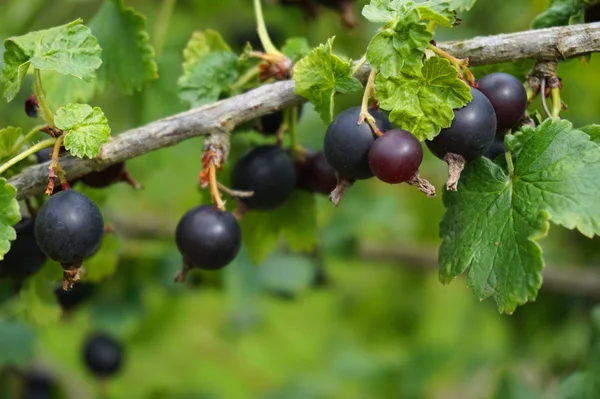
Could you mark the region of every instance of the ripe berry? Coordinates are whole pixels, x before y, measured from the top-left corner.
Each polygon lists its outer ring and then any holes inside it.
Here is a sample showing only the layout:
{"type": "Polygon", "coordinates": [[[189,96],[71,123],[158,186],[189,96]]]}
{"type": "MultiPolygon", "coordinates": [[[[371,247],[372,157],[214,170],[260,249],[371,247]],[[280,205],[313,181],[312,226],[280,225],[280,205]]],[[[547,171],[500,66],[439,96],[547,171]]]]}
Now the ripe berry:
{"type": "Polygon", "coordinates": [[[438,158],[443,159],[448,154],[454,154],[462,156],[467,161],[472,160],[484,154],[489,148],[495,136],[496,128],[496,117],[493,106],[487,98],[478,90],[471,88],[471,92],[473,97],[472,101],[464,107],[454,111],[455,117],[450,127],[442,130],[439,135],[430,141],[426,141],[427,146],[432,153],[438,158]]]}
{"type": "Polygon", "coordinates": [[[104,232],[104,224],[101,212],[98,208],[88,197],[74,190],[67,190],[52,195],[39,210],[35,223],[35,236],[40,249],[50,258],[64,265],[73,265],[79,263],[93,254],[99,248],[104,232]]]}
{"type": "Polygon", "coordinates": [[[24,107],[26,114],[31,118],[37,118],[39,106],[37,99],[34,93],[25,101],[24,107]]]}
{"type": "Polygon", "coordinates": [[[421,144],[418,139],[409,132],[404,130],[396,129],[385,132],[383,136],[377,138],[371,147],[369,154],[369,164],[372,171],[381,181],[392,184],[402,183],[407,181],[417,173],[423,158],[423,153],[421,144]]]}
{"type": "Polygon", "coordinates": [[[584,19],[585,23],[589,23],[598,22],[600,21],[600,4],[594,4],[596,5],[589,6],[586,10],[584,14],[584,19]]]}
{"type": "MultiPolygon", "coordinates": [[[[366,179],[373,177],[368,158],[369,151],[376,137],[368,123],[358,124],[361,107],[357,106],[348,109],[339,114],[328,127],[324,141],[324,153],[327,161],[343,178],[355,180],[366,179]]],[[[391,130],[393,127],[385,114],[378,110],[369,110],[370,114],[374,117],[376,125],[381,131],[391,130]]]]}
{"type": "Polygon", "coordinates": [[[31,218],[21,218],[23,219],[14,226],[16,233],[16,239],[11,242],[11,246],[9,252],[4,255],[4,259],[0,263],[0,277],[8,277],[17,280],[23,280],[31,276],[40,270],[44,265],[46,261],[46,256],[40,249],[35,239],[34,222],[31,218]]]}
{"type": "Polygon", "coordinates": [[[495,111],[497,119],[497,131],[503,131],[510,129],[522,119],[525,114],[527,106],[527,94],[524,86],[518,79],[511,75],[504,73],[492,73],[483,77],[477,81],[477,89],[486,96],[491,103],[495,111]]]}
{"type": "Polygon", "coordinates": [[[83,303],[90,298],[93,294],[94,289],[94,285],[90,283],[79,282],[74,284],[71,290],[66,291],[61,287],[57,287],[54,291],[58,301],[64,311],[69,311],[74,309],[83,303]]]}
{"type": "Polygon", "coordinates": [[[95,334],[87,339],[84,345],[83,355],[84,361],[89,370],[99,378],[105,378],[113,375],[121,369],[123,361],[123,349],[119,342],[107,335],[103,334],[95,334]]]}
{"type": "Polygon", "coordinates": [[[51,160],[53,148],[46,148],[36,152],[35,155],[37,159],[38,164],[41,163],[49,162],[51,160]]]}
{"type": "Polygon", "coordinates": [[[54,397],[54,394],[57,388],[56,383],[51,376],[44,372],[37,370],[32,370],[23,376],[23,395],[19,398],[26,399],[50,399],[54,397]]]}
{"type": "Polygon", "coordinates": [[[302,160],[294,162],[297,177],[296,186],[299,189],[315,192],[326,195],[328,195],[335,189],[337,182],[335,172],[326,159],[323,151],[319,151],[315,153],[307,152],[302,160]]]}
{"type": "Polygon", "coordinates": [[[176,244],[186,263],[191,267],[210,270],[217,270],[224,267],[234,260],[241,246],[241,230],[235,217],[229,212],[221,210],[212,205],[203,205],[194,208],[187,212],[180,220],[176,229],[176,244]]]}
{"type": "Polygon", "coordinates": [[[236,190],[255,192],[252,196],[239,199],[250,209],[261,210],[271,210],[283,204],[293,191],[296,181],[295,170],[291,157],[279,147],[271,145],[263,145],[250,150],[237,162],[232,171],[231,180],[232,187],[236,190]]]}

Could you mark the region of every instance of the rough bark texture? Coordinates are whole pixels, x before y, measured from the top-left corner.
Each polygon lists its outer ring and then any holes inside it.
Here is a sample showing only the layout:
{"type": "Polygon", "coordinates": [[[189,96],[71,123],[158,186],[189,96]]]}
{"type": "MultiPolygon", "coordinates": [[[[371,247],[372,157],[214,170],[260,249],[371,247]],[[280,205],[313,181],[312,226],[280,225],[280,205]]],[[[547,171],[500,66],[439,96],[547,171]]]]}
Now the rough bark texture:
{"type": "MultiPolygon", "coordinates": [[[[91,160],[82,160],[68,156],[60,161],[69,179],[75,179],[89,172],[102,169],[111,164],[127,160],[164,147],[175,145],[184,140],[200,135],[215,133],[224,133],[230,131],[237,125],[283,108],[303,103],[304,99],[294,93],[294,81],[283,81],[263,86],[234,97],[188,111],[124,132],[103,146],[99,158],[91,160]]],[[[469,57],[471,65],[489,64],[523,59],[560,60],[592,52],[600,52],[600,23],[594,23],[483,37],[455,42],[439,43],[439,47],[460,58],[469,57]]],[[[29,168],[11,179],[10,183],[18,189],[17,197],[21,199],[34,194],[42,193],[47,183],[48,173],[48,164],[40,164],[29,168]]],[[[368,65],[364,65],[357,73],[357,77],[364,83],[367,79],[370,70],[368,65]]]]}

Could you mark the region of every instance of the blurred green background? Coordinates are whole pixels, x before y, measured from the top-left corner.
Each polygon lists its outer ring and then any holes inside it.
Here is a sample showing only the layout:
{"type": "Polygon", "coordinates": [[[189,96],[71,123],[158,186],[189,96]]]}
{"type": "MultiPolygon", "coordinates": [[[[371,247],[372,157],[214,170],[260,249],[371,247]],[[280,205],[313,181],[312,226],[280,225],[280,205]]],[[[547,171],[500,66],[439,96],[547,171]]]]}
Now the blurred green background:
{"type": "MultiPolygon", "coordinates": [[[[115,225],[116,237],[106,238],[104,252],[86,265],[90,282],[98,280],[92,297],[73,312],[62,312],[44,277],[59,275],[58,266],[50,264],[25,284],[18,296],[0,303],[0,317],[21,319],[33,327],[34,335],[22,334],[12,342],[0,343],[0,360],[11,346],[26,348],[33,341],[33,365],[51,372],[59,385],[55,398],[97,398],[97,383],[81,364],[81,344],[90,331],[108,331],[123,342],[127,351],[124,370],[108,383],[109,398],[148,399],[196,399],[439,398],[556,398],[560,382],[583,363],[592,333],[590,310],[595,300],[580,296],[541,291],[536,301],[519,308],[513,316],[499,315],[493,301],[479,302],[460,279],[445,287],[439,283],[431,261],[439,244],[438,223],[444,211],[440,196],[430,200],[408,185],[388,186],[374,180],[356,183],[337,210],[324,198],[318,198],[319,249],[309,254],[291,254],[283,244],[257,268],[243,249],[236,261],[219,273],[192,273],[185,286],[171,282],[181,263],[173,237],[174,226],[184,212],[207,198],[196,185],[202,153],[202,137],[128,161],[128,169],[145,187],[139,192],[121,183],[104,190],[82,189],[101,205],[106,221],[115,225]],[[418,255],[415,261],[374,259],[363,248],[375,244],[418,255]]],[[[187,109],[177,96],[176,82],[181,73],[182,50],[194,30],[213,28],[230,41],[255,29],[251,0],[177,0],[158,59],[160,78],[130,97],[111,89],[95,97],[90,104],[103,107],[114,134],[187,109]]],[[[307,23],[296,8],[265,5],[266,20],[279,46],[287,37],[305,36],[313,47],[336,35],[335,51],[359,59],[376,27],[362,19],[355,31],[344,31],[336,14],[327,10],[317,21],[307,23]]],[[[0,39],[65,23],[80,17],[87,23],[102,4],[100,0],[1,0],[0,5],[0,39]]],[[[471,11],[460,15],[463,25],[452,30],[438,29],[437,41],[526,30],[536,14],[548,6],[548,0],[479,0],[471,11]]],[[[600,59],[594,56],[587,65],[576,59],[561,64],[558,71],[564,82],[563,97],[570,109],[562,115],[578,126],[600,121],[600,59]]],[[[542,242],[546,261],[558,267],[594,267],[598,262],[598,242],[555,226],[542,242]]],[[[326,127],[308,104],[299,125],[300,142],[311,149],[320,149],[326,127]]],[[[0,125],[30,128],[35,124],[23,112],[26,89],[10,105],[0,101],[0,125]]],[[[170,0],[125,0],[125,4],[146,15],[151,38],[155,41],[161,7],[170,0]]],[[[446,165],[427,153],[420,174],[440,188],[445,180],[446,165]]],[[[14,398],[18,383],[15,368],[6,368],[0,376],[0,398],[14,398]]],[[[359,103],[360,95],[339,97],[335,107],[340,110],[359,103]]]]}

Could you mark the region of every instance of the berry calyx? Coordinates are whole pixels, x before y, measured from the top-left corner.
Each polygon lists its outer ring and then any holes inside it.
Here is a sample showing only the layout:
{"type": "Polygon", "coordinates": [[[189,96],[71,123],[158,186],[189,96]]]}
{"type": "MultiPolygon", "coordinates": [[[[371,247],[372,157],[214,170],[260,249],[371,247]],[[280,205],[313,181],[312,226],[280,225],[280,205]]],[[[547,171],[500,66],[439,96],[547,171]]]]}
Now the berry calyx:
{"type": "Polygon", "coordinates": [[[237,221],[230,212],[221,210],[212,205],[201,205],[190,210],[181,218],[177,226],[175,236],[177,246],[184,260],[184,268],[178,275],[176,280],[181,282],[185,280],[185,275],[190,268],[196,268],[208,270],[217,270],[226,266],[235,259],[241,246],[241,230],[237,221]]]}
{"type": "Polygon", "coordinates": [[[36,241],[34,227],[35,223],[33,219],[25,217],[14,226],[16,233],[16,239],[11,242],[10,250],[4,255],[4,259],[0,263],[0,277],[5,277],[21,281],[37,273],[44,265],[47,259],[46,255],[41,251],[36,241]]]}
{"type": "Polygon", "coordinates": [[[252,196],[238,199],[247,207],[254,210],[272,210],[283,204],[291,194],[296,184],[296,176],[292,159],[285,150],[273,145],[264,145],[253,148],[239,159],[233,169],[231,177],[231,185],[234,190],[254,192],[252,196]]]}
{"type": "Polygon", "coordinates": [[[43,253],[50,258],[60,263],[65,270],[63,284],[65,290],[70,289],[79,278],[77,270],[81,265],[82,261],[95,253],[100,246],[104,233],[104,224],[101,212],[95,204],[87,197],[79,192],[72,190],[66,190],[52,195],[39,210],[35,222],[35,237],[38,244],[43,253]]]}
{"type": "Polygon", "coordinates": [[[104,379],[114,375],[121,369],[123,362],[123,349],[120,343],[110,336],[106,334],[97,333],[89,337],[84,344],[83,353],[83,359],[87,368],[95,375],[99,378],[104,379]]]}
{"type": "Polygon", "coordinates": [[[466,162],[473,160],[484,154],[490,147],[494,139],[497,126],[496,115],[493,107],[489,100],[478,90],[471,87],[472,101],[464,107],[454,110],[454,118],[450,127],[444,129],[432,140],[426,141],[427,146],[432,153],[449,164],[449,177],[447,183],[447,188],[454,191],[466,162]]]}
{"type": "Polygon", "coordinates": [[[512,128],[525,116],[527,105],[527,93],[523,84],[516,78],[509,74],[499,72],[488,74],[477,81],[477,89],[486,96],[492,105],[496,114],[497,120],[497,131],[502,132],[512,128]]]}

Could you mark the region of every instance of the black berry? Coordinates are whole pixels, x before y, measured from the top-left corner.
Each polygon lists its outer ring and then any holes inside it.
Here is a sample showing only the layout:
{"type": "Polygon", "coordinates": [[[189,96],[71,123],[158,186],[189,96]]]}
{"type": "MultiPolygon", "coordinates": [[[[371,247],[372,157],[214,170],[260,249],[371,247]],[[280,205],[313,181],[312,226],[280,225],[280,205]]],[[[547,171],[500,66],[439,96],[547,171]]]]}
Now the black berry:
{"type": "Polygon", "coordinates": [[[442,160],[448,154],[454,154],[462,156],[467,161],[472,160],[484,154],[490,147],[494,139],[497,125],[495,112],[493,107],[489,100],[478,90],[471,88],[471,92],[473,96],[472,101],[464,107],[454,111],[455,117],[450,127],[442,130],[439,135],[430,141],[426,141],[427,146],[432,153],[442,160]]]}
{"type": "Polygon", "coordinates": [[[211,205],[202,205],[188,211],[180,220],[176,229],[176,240],[177,246],[185,261],[190,267],[196,267],[201,269],[214,270],[221,269],[234,260],[241,246],[241,230],[237,221],[230,212],[221,210],[211,205]]]}
{"type": "Polygon", "coordinates": [[[57,287],[55,290],[55,294],[59,303],[64,311],[68,311],[73,310],[86,301],[92,296],[95,288],[94,284],[82,282],[77,282],[79,283],[74,284],[71,290],[66,291],[61,287],[57,287]]]}
{"type": "MultiPolygon", "coordinates": [[[[324,141],[324,153],[327,161],[342,177],[354,180],[366,179],[374,177],[369,165],[368,155],[371,147],[376,137],[371,128],[366,122],[360,125],[358,123],[361,107],[357,106],[348,109],[339,114],[328,127],[324,141]]],[[[386,115],[378,110],[369,110],[370,114],[374,117],[376,125],[380,131],[392,130],[392,126],[386,115]]]]}
{"type": "Polygon", "coordinates": [[[120,343],[108,335],[102,334],[96,334],[86,339],[88,340],[84,343],[83,354],[84,361],[88,369],[99,378],[104,378],[109,377],[115,374],[121,369],[123,361],[123,349],[120,343]]]}
{"type": "Polygon", "coordinates": [[[36,241],[34,228],[35,222],[29,218],[21,218],[23,219],[14,226],[16,233],[16,239],[11,242],[11,246],[9,252],[4,255],[4,259],[0,263],[0,277],[8,277],[17,280],[22,280],[31,276],[40,270],[44,265],[46,261],[46,256],[40,249],[36,241]]]}
{"type": "Polygon", "coordinates": [[[246,153],[235,165],[231,177],[232,187],[236,190],[255,192],[252,196],[240,199],[248,208],[258,210],[270,210],[282,205],[291,194],[296,183],[295,169],[290,155],[280,148],[272,145],[264,145],[255,148],[246,153]]]}
{"type": "Polygon", "coordinates": [[[492,144],[485,154],[483,155],[486,157],[492,160],[494,160],[500,155],[505,153],[504,135],[497,135],[494,140],[492,144]]]}
{"type": "Polygon", "coordinates": [[[104,232],[104,224],[101,212],[98,208],[88,197],[74,190],[67,190],[52,195],[39,210],[35,224],[35,236],[40,248],[47,256],[64,265],[71,265],[79,263],[93,254],[101,244],[104,232]]]}
{"type": "Polygon", "coordinates": [[[90,173],[84,176],[80,180],[87,186],[95,188],[104,188],[119,182],[126,182],[135,188],[141,188],[141,186],[138,182],[134,180],[127,170],[124,162],[118,162],[120,163],[113,164],[102,170],[90,173]]]}
{"type": "Polygon", "coordinates": [[[371,147],[369,154],[369,164],[372,171],[378,179],[384,182],[392,184],[402,183],[407,181],[417,173],[423,158],[423,152],[421,144],[418,139],[409,132],[404,130],[396,129],[385,132],[381,137],[377,138],[371,147]]]}
{"type": "Polygon", "coordinates": [[[37,118],[38,114],[39,105],[36,97],[33,93],[25,102],[24,107],[26,114],[31,118],[37,118]]]}
{"type": "Polygon", "coordinates": [[[319,151],[315,153],[307,151],[303,159],[294,162],[297,178],[296,187],[303,190],[328,195],[335,189],[337,182],[334,169],[329,164],[326,159],[323,151],[319,151]]]}
{"type": "MultiPolygon", "coordinates": [[[[277,111],[277,112],[270,114],[265,115],[258,119],[258,130],[262,133],[266,135],[274,135],[277,133],[283,122],[284,111],[277,111]]],[[[303,110],[303,105],[298,108],[297,117],[299,121],[303,110]]]]}
{"type": "Polygon", "coordinates": [[[596,5],[589,6],[586,10],[584,14],[584,19],[585,23],[589,23],[598,22],[600,21],[600,4],[594,4],[596,5]]]}
{"type": "Polygon", "coordinates": [[[505,131],[511,128],[524,117],[527,106],[527,94],[524,85],[516,78],[510,74],[502,73],[492,73],[483,77],[477,81],[477,89],[485,95],[491,103],[495,111],[497,119],[497,131],[505,131]]]}

